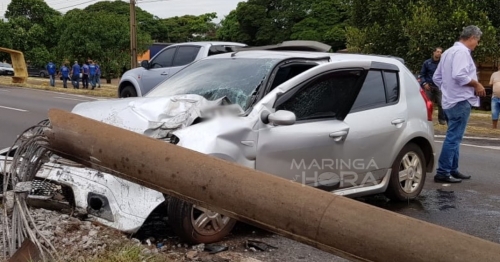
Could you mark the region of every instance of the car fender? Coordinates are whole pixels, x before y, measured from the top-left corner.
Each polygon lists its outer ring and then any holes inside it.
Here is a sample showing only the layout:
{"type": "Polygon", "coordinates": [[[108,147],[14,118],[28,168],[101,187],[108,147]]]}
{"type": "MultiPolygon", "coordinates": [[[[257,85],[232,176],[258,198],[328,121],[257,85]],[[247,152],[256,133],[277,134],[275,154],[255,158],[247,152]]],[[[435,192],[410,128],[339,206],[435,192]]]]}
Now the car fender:
{"type": "Polygon", "coordinates": [[[136,69],[132,70],[130,70],[125,73],[120,80],[118,87],[117,94],[119,98],[120,96],[120,94],[124,87],[128,85],[129,84],[133,86],[136,91],[138,96],[142,96],[142,91],[141,93],[140,85],[138,79],[133,75],[136,75],[140,72],[132,72],[136,69]]]}

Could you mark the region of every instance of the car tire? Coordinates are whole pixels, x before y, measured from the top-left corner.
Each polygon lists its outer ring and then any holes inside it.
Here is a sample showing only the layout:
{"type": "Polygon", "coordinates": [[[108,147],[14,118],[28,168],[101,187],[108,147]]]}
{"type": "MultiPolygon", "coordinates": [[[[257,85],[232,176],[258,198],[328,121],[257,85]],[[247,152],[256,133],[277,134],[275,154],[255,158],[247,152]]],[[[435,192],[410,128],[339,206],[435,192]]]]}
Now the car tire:
{"type": "Polygon", "coordinates": [[[386,196],[393,201],[404,201],[413,200],[418,197],[422,190],[425,183],[426,175],[426,165],[424,155],[420,147],[413,143],[409,143],[405,145],[396,158],[392,166],[392,171],[388,187],[386,191],[386,196]]]}
{"type": "Polygon", "coordinates": [[[125,86],[120,93],[120,97],[122,98],[131,97],[137,97],[137,93],[134,87],[129,85],[130,86],[125,86]]]}
{"type": "Polygon", "coordinates": [[[168,221],[173,231],[184,241],[190,244],[207,244],[220,241],[231,232],[237,221],[235,219],[210,211],[174,197],[171,197],[168,205],[168,221]],[[199,226],[195,223],[205,221],[204,225],[199,226]],[[217,221],[222,224],[216,230],[217,221]]]}
{"type": "Polygon", "coordinates": [[[45,73],[42,72],[38,75],[42,78],[45,78],[45,73]]]}

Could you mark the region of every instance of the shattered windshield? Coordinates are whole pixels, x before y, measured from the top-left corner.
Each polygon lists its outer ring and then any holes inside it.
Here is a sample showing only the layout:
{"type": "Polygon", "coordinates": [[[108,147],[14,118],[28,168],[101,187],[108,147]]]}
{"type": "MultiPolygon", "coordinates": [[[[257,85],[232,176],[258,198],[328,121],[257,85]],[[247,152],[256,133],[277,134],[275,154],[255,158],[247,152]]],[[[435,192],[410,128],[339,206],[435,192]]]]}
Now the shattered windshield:
{"type": "Polygon", "coordinates": [[[156,97],[189,94],[196,94],[202,96],[206,99],[212,101],[226,96],[232,103],[240,105],[245,111],[250,105],[251,97],[262,81],[280,60],[276,59],[233,58],[223,58],[221,59],[209,59],[201,60],[183,69],[156,87],[145,96],[148,97],[156,97]]]}

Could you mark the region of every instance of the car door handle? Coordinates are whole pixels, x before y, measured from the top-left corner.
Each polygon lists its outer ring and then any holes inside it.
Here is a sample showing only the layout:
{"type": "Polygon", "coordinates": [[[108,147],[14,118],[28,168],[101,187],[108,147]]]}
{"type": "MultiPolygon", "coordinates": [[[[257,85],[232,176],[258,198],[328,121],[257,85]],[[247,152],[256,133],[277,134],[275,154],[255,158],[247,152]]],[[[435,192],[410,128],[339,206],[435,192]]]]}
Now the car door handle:
{"type": "Polygon", "coordinates": [[[398,125],[403,123],[406,121],[403,119],[396,119],[392,121],[391,124],[396,125],[398,125]]]}
{"type": "Polygon", "coordinates": [[[162,75],[168,75],[168,72],[164,72],[162,73],[160,74],[162,75]]]}
{"type": "Polygon", "coordinates": [[[331,133],[330,132],[329,137],[334,139],[335,141],[339,141],[343,139],[348,133],[348,132],[344,130],[345,131],[340,131],[331,133]]]}

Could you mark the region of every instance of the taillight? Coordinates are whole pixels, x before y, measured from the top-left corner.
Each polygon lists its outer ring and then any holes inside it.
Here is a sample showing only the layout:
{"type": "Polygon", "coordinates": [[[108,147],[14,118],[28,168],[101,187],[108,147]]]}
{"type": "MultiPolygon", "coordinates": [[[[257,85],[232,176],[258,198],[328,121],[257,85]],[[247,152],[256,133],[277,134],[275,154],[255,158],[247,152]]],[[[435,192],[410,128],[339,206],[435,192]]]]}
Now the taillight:
{"type": "Polygon", "coordinates": [[[427,111],[427,117],[428,121],[432,121],[433,109],[433,105],[432,101],[428,98],[425,92],[422,88],[420,88],[420,92],[425,102],[427,111]]]}

